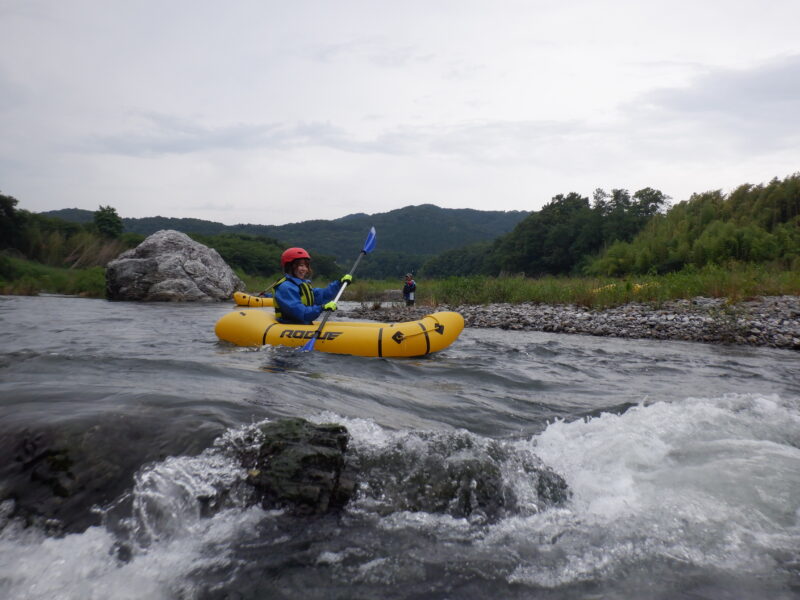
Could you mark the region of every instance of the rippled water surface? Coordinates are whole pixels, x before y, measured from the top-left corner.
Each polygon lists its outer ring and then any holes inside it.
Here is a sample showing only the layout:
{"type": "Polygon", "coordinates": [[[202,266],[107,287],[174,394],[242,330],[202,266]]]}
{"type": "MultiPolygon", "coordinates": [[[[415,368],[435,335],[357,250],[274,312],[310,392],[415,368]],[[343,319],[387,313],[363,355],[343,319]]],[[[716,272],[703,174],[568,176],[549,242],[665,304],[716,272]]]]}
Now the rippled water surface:
{"type": "MultiPolygon", "coordinates": [[[[467,328],[451,348],[429,357],[390,360],[298,352],[284,348],[243,349],[217,341],[213,325],[232,306],[120,303],[60,297],[0,297],[0,505],[0,598],[799,598],[800,582],[800,353],[781,350],[467,328]],[[339,515],[303,520],[230,498],[222,509],[209,515],[197,499],[244,476],[228,451],[260,423],[289,416],[345,424],[352,437],[349,453],[403,491],[404,479],[424,476],[418,465],[449,465],[466,454],[492,464],[516,500],[512,510],[483,518],[457,516],[451,511],[381,510],[382,498],[363,492],[339,515]],[[79,481],[49,481],[49,471],[24,468],[40,448],[64,439],[80,441],[79,456],[91,456],[96,469],[79,481]],[[535,459],[564,477],[571,494],[567,502],[543,505],[525,465],[535,459]],[[55,509],[60,523],[11,517],[22,501],[55,509]],[[43,482],[71,491],[57,498],[42,493],[43,482]]],[[[52,452],[43,459],[52,465],[70,455],[52,452]]]]}

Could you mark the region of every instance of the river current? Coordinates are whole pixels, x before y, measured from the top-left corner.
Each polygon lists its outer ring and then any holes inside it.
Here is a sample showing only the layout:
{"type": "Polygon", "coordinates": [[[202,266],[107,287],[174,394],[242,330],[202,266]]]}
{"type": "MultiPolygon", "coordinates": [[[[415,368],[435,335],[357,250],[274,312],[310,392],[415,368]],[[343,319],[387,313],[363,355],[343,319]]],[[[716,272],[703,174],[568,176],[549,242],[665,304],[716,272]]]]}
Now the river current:
{"type": "Polygon", "coordinates": [[[212,330],[217,319],[232,309],[230,304],[144,304],[45,296],[0,298],[0,507],[0,597],[12,599],[269,598],[510,598],[579,599],[612,598],[800,598],[800,354],[790,350],[467,328],[449,349],[416,359],[360,358],[278,348],[240,348],[218,341],[212,330]],[[220,485],[243,477],[226,449],[242,442],[257,424],[286,417],[343,424],[351,434],[349,453],[379,463],[385,457],[407,456],[406,465],[453,461],[458,453],[490,454],[518,502],[515,510],[495,518],[464,518],[441,512],[379,510],[374,498],[358,495],[340,514],[302,519],[228,498],[221,510],[206,512],[201,499],[220,485]],[[43,472],[23,469],[29,446],[59,438],[79,440],[81,456],[95,456],[96,472],[57,503],[66,531],[43,519],[25,522],[12,516],[17,502],[37,500],[43,472]],[[568,501],[543,507],[522,464],[534,456],[564,478],[571,492],[568,501]]]}

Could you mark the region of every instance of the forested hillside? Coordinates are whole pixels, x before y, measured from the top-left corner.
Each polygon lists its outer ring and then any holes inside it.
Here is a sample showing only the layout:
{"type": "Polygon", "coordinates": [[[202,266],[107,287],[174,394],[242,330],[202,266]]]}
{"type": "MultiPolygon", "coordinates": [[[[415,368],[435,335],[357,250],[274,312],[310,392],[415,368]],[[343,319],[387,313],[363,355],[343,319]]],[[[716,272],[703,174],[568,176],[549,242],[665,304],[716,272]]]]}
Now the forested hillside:
{"type": "Polygon", "coordinates": [[[624,276],[631,274],[662,274],[688,267],[702,267],[709,264],[724,265],[729,262],[774,263],[780,268],[800,269],[800,172],[780,180],[776,178],[765,185],[743,184],[726,196],[719,190],[696,194],[670,208],[667,197],[657,189],[645,188],[631,194],[625,189],[614,189],[610,194],[601,189],[595,191],[592,201],[576,193],[556,196],[540,210],[529,215],[510,232],[491,243],[479,243],[443,253],[425,263],[421,271],[423,276],[523,274],[530,276],[571,274],[582,275],[624,276]]]}
{"type": "MultiPolygon", "coordinates": [[[[508,232],[529,213],[522,211],[481,211],[469,209],[446,209],[426,204],[370,215],[359,213],[332,220],[315,220],[278,226],[268,225],[244,224],[230,226],[210,221],[156,217],[136,219],[122,218],[126,232],[148,235],[161,229],[173,229],[184,232],[211,235],[224,233],[263,236],[280,241],[287,246],[301,245],[314,255],[329,255],[335,257],[340,266],[349,268],[359,252],[370,227],[375,226],[378,233],[378,247],[359,268],[360,277],[398,277],[409,271],[416,272],[425,261],[444,251],[480,241],[490,241],[508,232]]],[[[44,214],[82,222],[91,222],[92,212],[75,209],[65,209],[44,214]]]]}
{"type": "MultiPolygon", "coordinates": [[[[308,249],[317,260],[318,274],[347,269],[359,252],[370,226],[378,230],[378,249],[358,267],[360,278],[396,278],[408,271],[429,278],[469,275],[523,274],[527,276],[560,275],[625,276],[631,274],[660,274],[712,264],[723,265],[729,262],[771,263],[780,268],[800,269],[800,172],[780,180],[776,178],[766,184],[743,184],[726,196],[720,190],[698,193],[670,207],[668,196],[649,186],[632,193],[625,189],[595,190],[591,200],[574,192],[554,196],[541,210],[532,213],[443,209],[432,205],[411,206],[376,215],[355,214],[331,221],[310,221],[279,226],[257,225],[229,225],[192,219],[122,219],[125,230],[147,234],[166,227],[185,231],[218,250],[233,266],[268,275],[282,247],[298,244],[308,249]],[[336,257],[338,268],[329,257],[336,257]]],[[[28,215],[28,223],[36,223],[27,236],[29,252],[33,255],[58,254],[53,248],[67,248],[69,224],[55,225],[59,219],[28,215]]],[[[70,209],[49,214],[85,220],[92,228],[95,213],[70,209]]],[[[62,251],[74,257],[76,250],[62,251]]]]}
{"type": "Polygon", "coordinates": [[[744,184],[726,196],[720,190],[691,195],[690,199],[674,206],[666,214],[656,215],[634,239],[617,241],[586,267],[587,274],[616,275],[672,272],[688,267],[698,268],[710,264],[724,264],[729,261],[762,263],[779,262],[785,268],[800,269],[800,172],[780,180],[775,178],[766,185],[744,184]]]}
{"type": "MultiPolygon", "coordinates": [[[[195,233],[207,235],[213,235],[232,231],[231,227],[218,222],[189,218],[169,218],[157,216],[142,218],[122,218],[124,232],[140,234],[146,236],[164,229],[171,229],[187,233],[195,233]]],[[[67,221],[84,224],[92,222],[94,212],[89,210],[73,208],[67,208],[39,213],[44,216],[57,218],[67,221]]]]}
{"type": "Polygon", "coordinates": [[[7,256],[21,257],[51,266],[77,268],[103,266],[132,244],[130,237],[122,237],[122,223],[113,207],[99,207],[98,211],[90,212],[91,218],[85,223],[78,223],[15,208],[18,202],[14,197],[0,194],[0,249],[7,256]]]}
{"type": "Polygon", "coordinates": [[[631,240],[650,219],[666,206],[668,199],[661,191],[646,187],[631,195],[626,189],[614,189],[610,194],[601,189],[596,189],[591,204],[588,198],[575,193],[557,195],[539,211],[530,214],[509,233],[500,237],[490,244],[482,243],[447,252],[427,262],[422,269],[422,274],[433,277],[476,274],[497,275],[501,273],[522,274],[530,276],[570,274],[577,272],[591,256],[616,240],[631,240]]]}
{"type": "Polygon", "coordinates": [[[416,272],[425,261],[442,252],[478,241],[492,240],[512,229],[527,213],[519,211],[480,211],[469,209],[445,209],[429,204],[407,207],[375,215],[355,214],[331,221],[311,221],[274,227],[245,226],[250,233],[261,233],[282,239],[291,245],[304,245],[311,251],[335,256],[340,264],[349,266],[358,254],[370,227],[375,226],[378,233],[378,246],[369,259],[359,266],[360,276],[373,278],[398,277],[407,272],[416,272]]]}
{"type": "MultiPolygon", "coordinates": [[[[123,221],[112,207],[101,207],[96,211],[82,211],[90,214],[92,218],[85,222],[83,213],[77,215],[83,222],[68,221],[58,217],[33,213],[16,207],[18,200],[0,193],[0,281],[20,279],[30,267],[19,261],[32,261],[46,267],[74,269],[93,268],[103,268],[125,250],[136,246],[146,237],[142,234],[123,232],[123,221]]],[[[283,243],[269,237],[238,233],[225,233],[213,235],[191,233],[192,238],[218,251],[228,265],[242,274],[275,278],[280,274],[279,257],[285,247],[283,243]]],[[[340,276],[341,270],[332,257],[320,254],[315,257],[314,268],[316,274],[325,279],[340,276]]],[[[63,214],[77,209],[57,212],[63,214]]]]}

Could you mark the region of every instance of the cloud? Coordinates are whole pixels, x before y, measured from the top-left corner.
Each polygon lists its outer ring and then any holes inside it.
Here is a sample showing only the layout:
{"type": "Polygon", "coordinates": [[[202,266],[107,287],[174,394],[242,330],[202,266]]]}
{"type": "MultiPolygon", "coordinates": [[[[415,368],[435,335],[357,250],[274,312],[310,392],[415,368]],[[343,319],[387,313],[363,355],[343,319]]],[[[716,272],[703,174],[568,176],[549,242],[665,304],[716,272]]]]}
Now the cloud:
{"type": "Polygon", "coordinates": [[[762,113],[764,106],[800,106],[800,54],[792,56],[778,59],[747,69],[726,69],[710,70],[704,76],[699,76],[689,89],[659,90],[649,94],[654,103],[685,113],[706,113],[721,111],[748,117],[762,113]]]}
{"type": "Polygon", "coordinates": [[[773,60],[747,69],[710,69],[693,79],[690,85],[684,88],[659,89],[644,95],[637,104],[628,106],[639,119],[670,126],[677,123],[685,131],[703,132],[726,140],[750,151],[767,151],[796,147],[800,142],[800,55],[793,55],[773,60]]]}
{"type": "Polygon", "coordinates": [[[433,4],[413,1],[388,8],[361,2],[293,4],[291,8],[251,1],[222,9],[214,2],[130,3],[113,7],[98,0],[13,0],[0,4],[0,31],[10,51],[0,56],[0,182],[7,192],[50,209],[85,201],[89,207],[112,203],[123,213],[145,216],[151,209],[178,215],[257,222],[267,204],[290,208],[293,221],[306,209],[333,217],[357,210],[373,212],[413,203],[530,209],[559,193],[617,187],[656,187],[679,199],[694,191],[783,176],[797,168],[800,103],[800,58],[795,28],[800,5],[794,0],[730,3],[637,3],[630,0],[560,4],[548,0],[508,3],[501,11],[479,2],[433,4]]]}
{"type": "Polygon", "coordinates": [[[434,59],[434,54],[429,52],[421,52],[414,46],[410,44],[395,44],[378,36],[354,38],[343,42],[316,44],[306,48],[301,55],[312,60],[327,64],[352,60],[363,60],[379,67],[398,69],[417,63],[426,63],[434,59]]]}
{"type": "Polygon", "coordinates": [[[203,120],[150,112],[136,113],[126,131],[94,136],[81,143],[79,151],[135,156],[183,154],[222,150],[247,151],[257,150],[280,151],[317,147],[353,154],[370,154],[440,158],[491,165],[535,164],[555,166],[563,159],[588,166],[593,156],[653,152],[673,155],[673,160],[714,152],[724,155],[774,151],[798,146],[800,136],[800,55],[792,55],[746,69],[708,69],[693,78],[686,87],[656,89],[641,96],[637,101],[621,105],[616,113],[571,120],[518,120],[488,119],[416,124],[395,123],[366,135],[341,124],[318,121],[299,122],[245,123],[210,125],[203,120]]]}
{"type": "Polygon", "coordinates": [[[449,157],[461,160],[486,162],[525,161],[533,154],[538,154],[543,143],[551,144],[556,139],[565,140],[580,133],[582,127],[574,122],[551,122],[492,120],[446,124],[434,124],[413,126],[398,125],[372,136],[361,136],[335,124],[319,122],[295,123],[240,123],[211,127],[200,119],[192,120],[187,118],[150,112],[132,114],[133,120],[126,131],[86,138],[74,148],[78,152],[142,157],[224,150],[284,150],[319,147],[357,154],[370,154],[449,157]]]}
{"type": "Polygon", "coordinates": [[[13,81],[11,77],[6,73],[4,69],[0,68],[0,113],[5,112],[17,107],[22,106],[25,101],[27,96],[23,87],[13,81]]]}
{"type": "Polygon", "coordinates": [[[201,120],[190,120],[184,117],[148,112],[135,114],[137,126],[126,132],[94,136],[85,139],[74,149],[80,152],[134,156],[152,156],[176,154],[187,154],[219,150],[281,149],[312,145],[333,146],[347,146],[345,133],[330,124],[316,122],[292,124],[273,123],[261,124],[238,123],[220,126],[205,125],[201,120]]]}

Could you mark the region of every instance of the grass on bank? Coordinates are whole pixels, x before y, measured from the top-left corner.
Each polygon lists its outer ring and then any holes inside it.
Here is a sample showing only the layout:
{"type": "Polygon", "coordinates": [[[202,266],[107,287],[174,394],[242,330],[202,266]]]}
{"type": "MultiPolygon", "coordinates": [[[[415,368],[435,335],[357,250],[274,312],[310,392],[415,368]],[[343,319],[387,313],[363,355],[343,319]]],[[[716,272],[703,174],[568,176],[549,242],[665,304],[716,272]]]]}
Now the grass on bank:
{"type": "MultiPolygon", "coordinates": [[[[712,266],[656,276],[642,276],[623,278],[556,277],[528,278],[516,276],[496,277],[455,277],[439,280],[417,280],[416,304],[432,306],[443,304],[454,306],[463,304],[482,305],[494,303],[515,303],[529,302],[549,304],[573,304],[594,308],[612,307],[631,302],[653,303],[658,304],[664,301],[697,297],[727,298],[731,304],[757,296],[800,295],[800,272],[767,268],[751,265],[733,265],[725,268],[712,266]]],[[[387,300],[387,290],[401,290],[403,281],[357,281],[345,295],[345,299],[363,302],[378,302],[387,300]]]]}
{"type": "Polygon", "coordinates": [[[105,297],[105,268],[97,266],[86,268],[62,268],[47,266],[36,262],[4,255],[0,255],[0,294],[7,295],[37,295],[41,293],[47,293],[71,295],[78,295],[86,297],[99,298],[105,297]]]}
{"type": "MultiPolygon", "coordinates": [[[[800,295],[800,271],[766,267],[752,264],[734,264],[724,267],[712,266],[656,276],[642,276],[622,278],[556,277],[529,278],[517,276],[487,277],[454,277],[437,280],[417,279],[417,304],[425,306],[531,302],[549,304],[574,304],[595,308],[616,306],[630,302],[660,303],[665,301],[699,296],[725,298],[734,303],[756,296],[800,295]]],[[[35,295],[39,293],[54,293],[99,298],[105,297],[105,276],[103,267],[76,269],[50,267],[35,262],[0,254],[0,295],[35,295]]],[[[356,281],[345,292],[344,299],[364,303],[377,303],[400,299],[403,280],[359,280],[356,274],[356,281]]],[[[269,287],[278,277],[256,277],[237,271],[237,275],[245,282],[248,291],[255,294],[269,287]]],[[[326,285],[327,281],[317,279],[316,285],[326,285]]]]}

